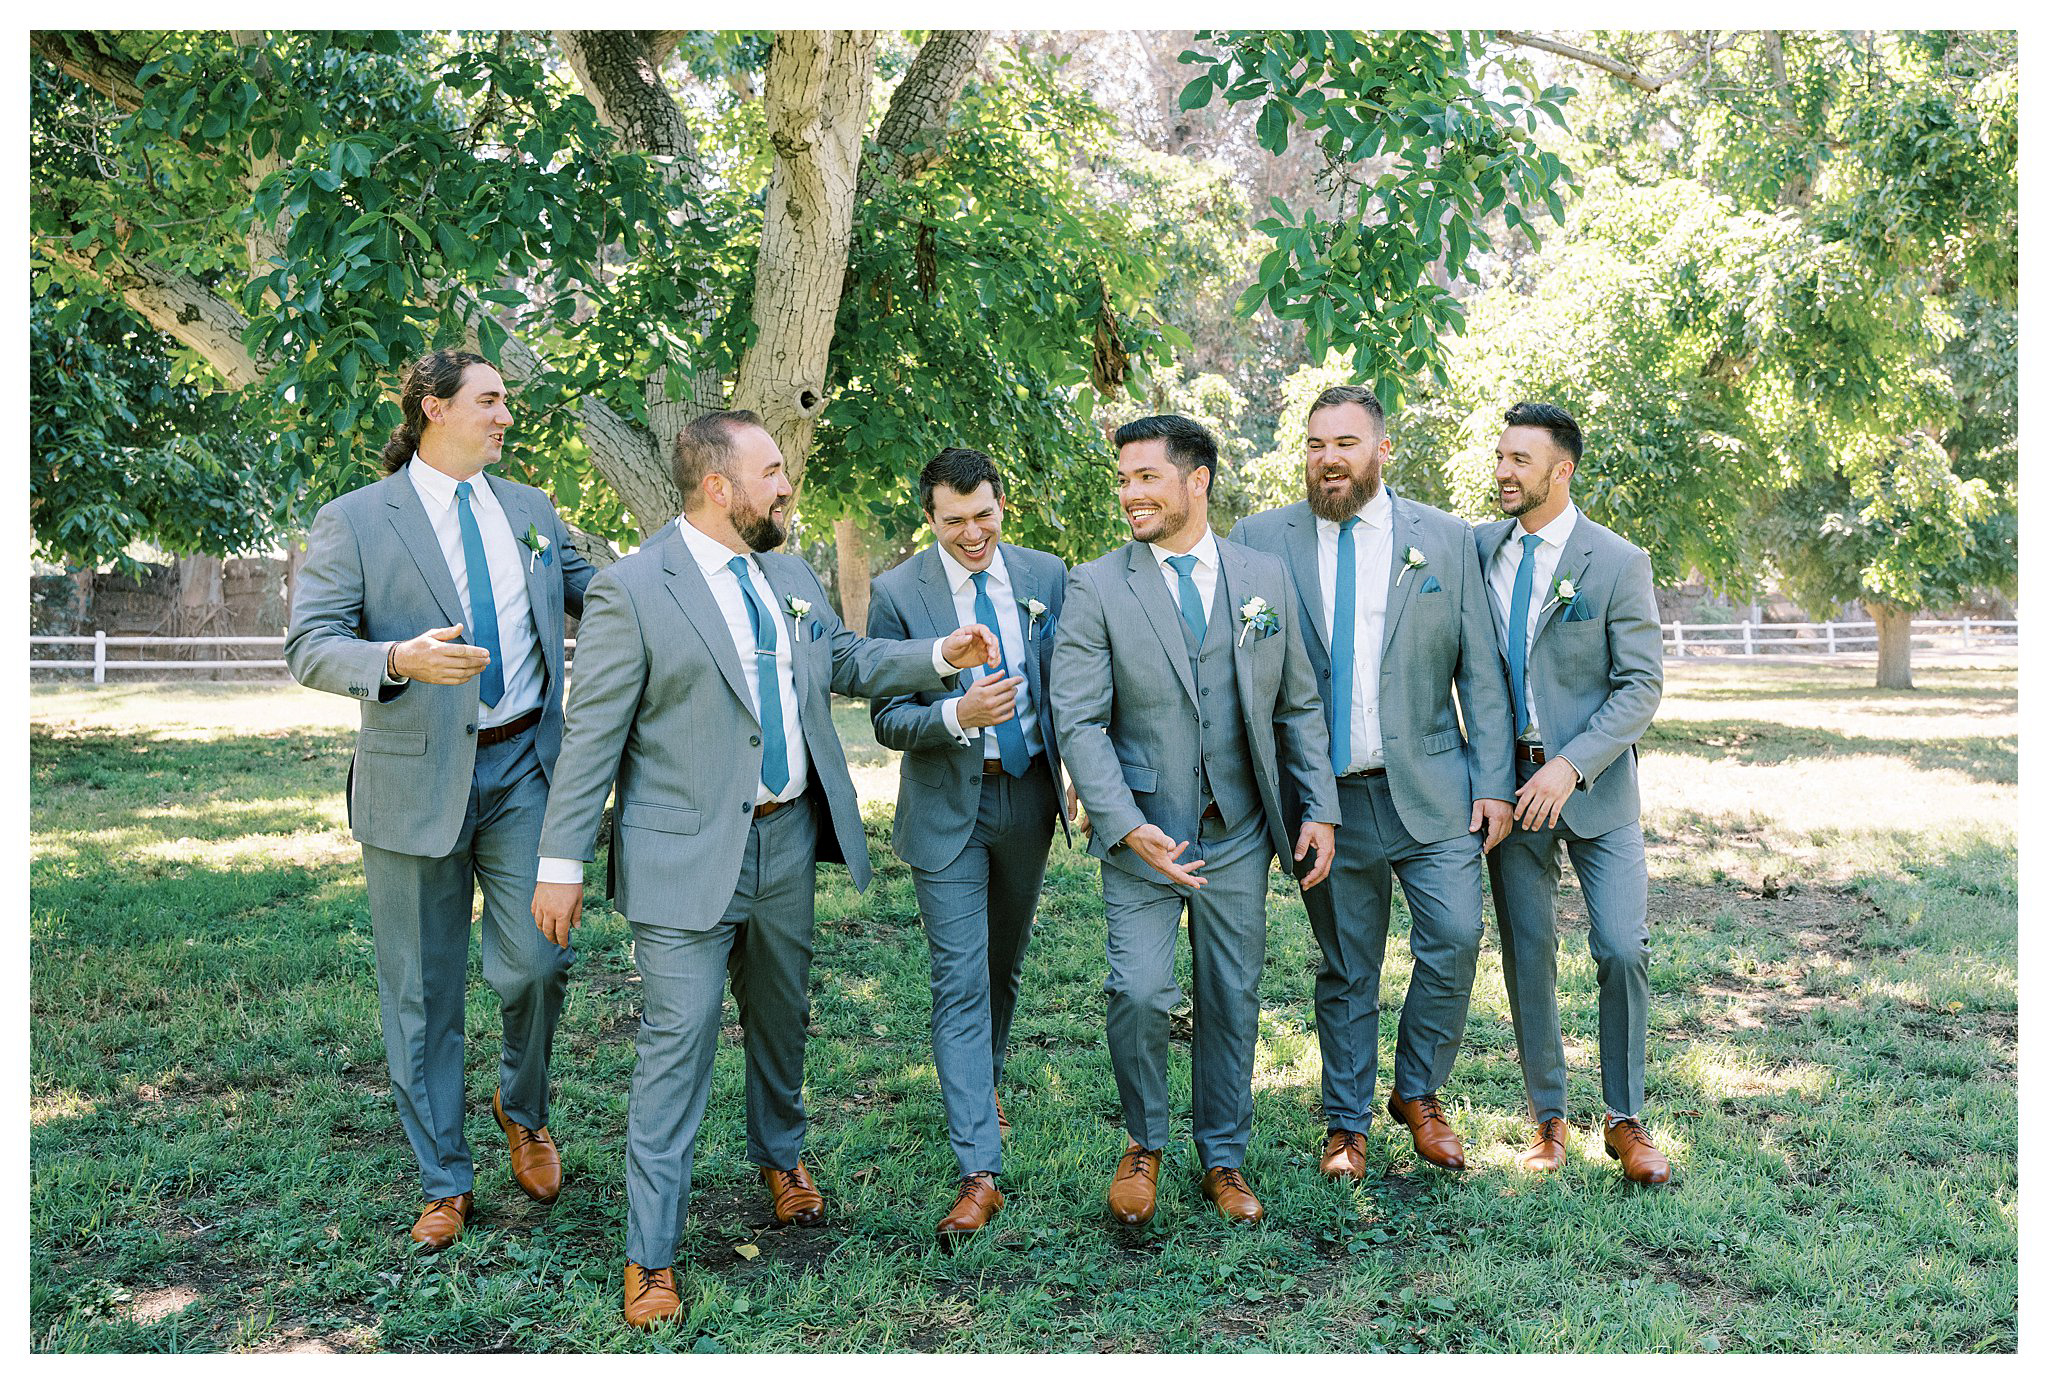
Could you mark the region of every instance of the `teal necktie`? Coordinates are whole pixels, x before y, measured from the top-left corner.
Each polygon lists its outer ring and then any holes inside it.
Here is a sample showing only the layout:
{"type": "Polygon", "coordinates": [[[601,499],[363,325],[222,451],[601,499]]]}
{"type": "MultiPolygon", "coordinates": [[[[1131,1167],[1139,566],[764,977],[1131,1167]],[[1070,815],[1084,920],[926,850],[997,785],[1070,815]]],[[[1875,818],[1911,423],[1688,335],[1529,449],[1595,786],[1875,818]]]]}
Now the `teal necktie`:
{"type": "Polygon", "coordinates": [[[1198,652],[1206,640],[1207,620],[1198,589],[1192,579],[1192,571],[1197,560],[1191,553],[1166,559],[1177,575],[1177,596],[1181,617],[1192,639],[1191,652],[1198,652]]]}
{"type": "Polygon", "coordinates": [[[1331,694],[1326,707],[1331,729],[1331,758],[1335,773],[1342,776],[1350,766],[1352,722],[1350,708],[1353,690],[1356,632],[1356,569],[1353,530],[1361,520],[1355,515],[1341,523],[1338,532],[1331,653],[1331,694]]]}
{"type": "Polygon", "coordinates": [[[1528,723],[1526,683],[1527,632],[1537,550],[1543,540],[1539,534],[1527,533],[1522,536],[1523,554],[1515,576],[1511,600],[1507,655],[1514,710],[1515,732],[1518,736],[1528,723]]]}
{"type": "MultiPolygon", "coordinates": [[[[994,726],[1000,756],[1005,773],[1013,777],[1020,777],[1028,770],[1030,759],[1017,718],[1013,717],[994,726]]],[[[998,641],[998,658],[992,667],[991,676],[1000,678],[1008,675],[1006,659],[1002,657],[1000,628],[992,602],[987,593],[988,572],[980,571],[972,574],[976,595],[973,608],[976,620],[995,634],[998,641]]]]}
{"type": "Polygon", "coordinates": [[[455,486],[458,514],[467,578],[473,643],[489,652],[489,662],[481,674],[479,684],[480,700],[484,705],[494,707],[503,699],[505,675],[495,600],[482,536],[471,506],[472,483],[464,480],[455,486]]]}
{"type": "Polygon", "coordinates": [[[751,581],[744,556],[734,556],[727,565],[736,576],[746,605],[754,634],[757,688],[763,747],[761,782],[774,794],[780,794],[789,780],[788,757],[776,655],[777,646],[776,617],[761,599],[751,581]]]}

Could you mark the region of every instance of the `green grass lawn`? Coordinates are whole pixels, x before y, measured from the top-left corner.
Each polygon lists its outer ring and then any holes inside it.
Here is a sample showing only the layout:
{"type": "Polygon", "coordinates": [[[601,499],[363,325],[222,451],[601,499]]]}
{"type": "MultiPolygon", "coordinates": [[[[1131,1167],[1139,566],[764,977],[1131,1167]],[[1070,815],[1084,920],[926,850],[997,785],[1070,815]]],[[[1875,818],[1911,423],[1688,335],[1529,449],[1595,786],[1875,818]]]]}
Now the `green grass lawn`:
{"type": "MultiPolygon", "coordinates": [[[[931,1246],[954,1176],[929,1047],[929,981],[909,873],[886,847],[895,758],[869,738],[864,704],[838,708],[868,812],[876,885],[861,898],[836,866],[821,871],[807,1157],[828,1199],[825,1229],[775,1231],[744,1155],[741,1060],[730,1003],[681,1260],[684,1318],[648,1337],[622,1325],[623,1143],[638,994],[626,924],[600,904],[589,913],[556,1050],[553,1127],[565,1150],[566,1190],[552,1210],[529,1204],[512,1183],[489,1107],[497,1001],[472,971],[469,1135],[478,1155],[478,1220],[455,1250],[423,1258],[405,1240],[419,1193],[384,1075],[360,857],[342,819],[353,707],[300,689],[199,685],[38,688],[32,695],[31,1340],[38,1350],[1644,1350],[2013,1351],[2017,1344],[2017,674],[2011,667],[1922,670],[1914,693],[1871,692],[1868,669],[1675,662],[1664,708],[1643,748],[1653,944],[1648,1124],[1676,1167],[1670,1187],[1636,1189],[1598,1152],[1594,985],[1577,892],[1565,895],[1561,975],[1576,1130],[1566,1172],[1539,1180],[1514,1169],[1524,1103],[1491,925],[1463,1054],[1445,1091],[1474,1166],[1440,1174],[1377,1122],[1364,1185],[1322,1181],[1311,937],[1293,887],[1274,877],[1249,1179],[1270,1208],[1265,1228],[1230,1229],[1200,1199],[1187,1141],[1186,1044],[1175,1051],[1176,1149],[1152,1231],[1130,1238],[1106,1223],[1101,1194],[1124,1139],[1103,1034],[1102,910],[1094,862],[1057,845],[1027,970],[1006,1094],[1008,1207],[985,1235],[951,1258],[931,1246]]],[[[1407,985],[1406,918],[1398,903],[1384,989],[1395,1004],[1407,985]]],[[[1389,1070],[1397,1008],[1383,1015],[1383,1071],[1389,1070]]]]}

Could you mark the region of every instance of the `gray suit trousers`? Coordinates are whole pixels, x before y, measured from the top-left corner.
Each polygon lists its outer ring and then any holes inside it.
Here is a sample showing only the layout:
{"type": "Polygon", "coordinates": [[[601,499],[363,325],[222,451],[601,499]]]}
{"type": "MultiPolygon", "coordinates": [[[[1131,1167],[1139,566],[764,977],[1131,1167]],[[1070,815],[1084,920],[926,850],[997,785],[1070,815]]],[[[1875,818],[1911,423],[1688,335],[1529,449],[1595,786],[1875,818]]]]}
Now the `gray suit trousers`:
{"type": "MultiPolygon", "coordinates": [[[[1491,855],[1488,869],[1501,936],[1504,979],[1534,1120],[1566,1116],[1566,1070],[1556,992],[1556,894],[1560,874],[1559,845],[1569,854],[1583,891],[1590,920],[1589,944],[1598,983],[1599,1046],[1604,1101],[1614,1115],[1638,1116],[1644,1103],[1648,986],[1647,867],[1639,819],[1590,838],[1577,835],[1561,818],[1554,828],[1529,832],[1517,826],[1491,855]]],[[[1535,767],[1518,761],[1519,779],[1526,782],[1535,767]]]]}
{"type": "Polygon", "coordinates": [[[913,870],[914,882],[931,958],[933,1052],[947,1117],[949,1139],[962,1174],[1001,1170],[1001,1143],[995,1103],[1027,947],[1045,872],[1056,808],[1054,783],[1044,760],[1036,757],[1024,778],[989,773],[983,777],[976,824],[961,854],[941,871],[913,870]]]}
{"type": "Polygon", "coordinates": [[[633,920],[634,959],[643,979],[643,1009],[629,1099],[627,1143],[628,1259],[650,1269],[669,1267],[686,1224],[695,1143],[708,1102],[725,980],[729,977],[744,1035],[748,1159],[759,1167],[794,1168],[801,1153],[806,1124],[802,1088],[815,903],[817,821],[808,793],[750,827],[735,893],[719,921],[703,931],[633,920]]]}
{"type": "Polygon", "coordinates": [[[1169,1013],[1182,997],[1174,978],[1174,953],[1184,910],[1187,917],[1194,989],[1192,1058],[1193,1136],[1202,1167],[1242,1167],[1253,1117],[1250,1084],[1254,1064],[1266,933],[1266,895],[1273,848],[1262,811],[1232,829],[1207,818],[1182,860],[1203,860],[1204,886],[1195,892],[1137,877],[1111,863],[1102,866],[1109,965],[1107,1035],[1129,1135],[1146,1149],[1164,1149],[1168,1139],[1170,1106],[1168,1093],[1169,1013]]]}
{"type": "MultiPolygon", "coordinates": [[[[1322,957],[1314,990],[1326,1123],[1332,1129],[1365,1132],[1371,1123],[1377,1075],[1381,978],[1394,879],[1398,877],[1410,909],[1412,973],[1402,1010],[1395,1052],[1394,1091],[1405,1100],[1437,1090],[1448,1077],[1464,1033],[1482,933],[1480,836],[1474,833],[1427,845],[1416,841],[1402,825],[1385,776],[1338,778],[1340,813],[1334,867],[1327,881],[1302,896],[1322,957]]],[[[1296,874],[1306,873],[1311,861],[1302,861],[1296,874]]]]}
{"type": "Polygon", "coordinates": [[[477,750],[468,808],[453,852],[441,858],[409,855],[364,844],[364,865],[372,919],[384,1042],[399,1118],[420,1166],[424,1195],[431,1199],[471,1191],[474,1171],[464,1132],[464,1019],[472,899],[479,882],[483,891],[482,962],[485,979],[500,998],[503,1028],[498,1086],[507,1116],[530,1129],[548,1124],[548,1059],[574,952],[554,945],[534,926],[530,912],[548,789],[531,729],[506,742],[477,750]]]}

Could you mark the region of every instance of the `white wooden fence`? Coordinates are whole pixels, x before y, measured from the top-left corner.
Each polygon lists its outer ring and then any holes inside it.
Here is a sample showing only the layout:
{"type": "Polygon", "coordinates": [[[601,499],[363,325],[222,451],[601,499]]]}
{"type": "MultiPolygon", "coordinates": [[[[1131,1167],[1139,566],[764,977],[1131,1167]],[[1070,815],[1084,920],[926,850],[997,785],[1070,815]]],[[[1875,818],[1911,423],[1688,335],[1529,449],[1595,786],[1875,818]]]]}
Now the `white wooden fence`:
{"type": "MultiPolygon", "coordinates": [[[[284,636],[109,636],[98,630],[91,636],[29,636],[31,648],[54,647],[87,648],[89,658],[30,658],[30,670],[90,670],[94,684],[104,684],[109,671],[174,672],[192,670],[284,671],[283,657],[193,658],[109,658],[109,650],[168,648],[282,650],[284,636]]],[[[1831,655],[1875,651],[1877,642],[1875,621],[1772,624],[1753,622],[1706,624],[1673,621],[1662,626],[1666,650],[1673,658],[1773,654],[1831,655]]],[[[1963,618],[1959,620],[1916,620],[1910,625],[1915,649],[1972,650],[2018,647],[2018,622],[1963,618]]],[[[573,657],[574,639],[565,644],[573,657]]]]}

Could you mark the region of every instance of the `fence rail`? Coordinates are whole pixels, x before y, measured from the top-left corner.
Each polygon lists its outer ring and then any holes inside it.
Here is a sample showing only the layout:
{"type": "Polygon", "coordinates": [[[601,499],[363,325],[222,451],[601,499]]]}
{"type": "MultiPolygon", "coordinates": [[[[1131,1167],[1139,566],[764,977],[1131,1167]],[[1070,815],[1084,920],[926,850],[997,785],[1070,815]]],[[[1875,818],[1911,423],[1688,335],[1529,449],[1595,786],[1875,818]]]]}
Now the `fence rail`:
{"type": "MultiPolygon", "coordinates": [[[[1749,622],[1708,624],[1672,621],[1661,626],[1666,650],[1674,658],[1810,651],[1828,655],[1876,650],[1877,638],[1875,621],[1772,624],[1749,622]]],[[[108,657],[108,650],[134,648],[191,648],[228,646],[283,650],[284,636],[110,636],[99,630],[90,636],[30,635],[31,647],[84,646],[92,650],[89,658],[30,658],[30,670],[91,670],[94,684],[103,684],[109,671],[166,671],[232,669],[279,672],[287,668],[283,658],[149,659],[108,657]]],[[[1915,649],[1973,650],[2017,647],[2019,622],[1964,618],[1956,620],[1915,620],[1910,625],[1915,649]]],[[[576,640],[564,642],[569,656],[573,656],[576,640]]]]}

